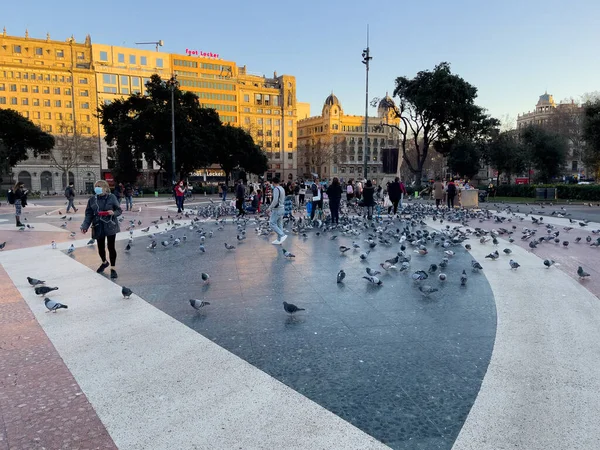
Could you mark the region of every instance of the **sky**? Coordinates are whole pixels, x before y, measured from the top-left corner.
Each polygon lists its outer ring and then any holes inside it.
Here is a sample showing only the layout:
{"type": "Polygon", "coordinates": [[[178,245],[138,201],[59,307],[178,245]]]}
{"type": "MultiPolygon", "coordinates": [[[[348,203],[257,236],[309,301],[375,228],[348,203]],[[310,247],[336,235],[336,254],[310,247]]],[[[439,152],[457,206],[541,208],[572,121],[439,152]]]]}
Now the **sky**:
{"type": "MultiPolygon", "coordinates": [[[[364,115],[365,105],[365,70],[361,54],[366,45],[366,27],[370,27],[370,47],[372,58],[369,78],[369,100],[393,92],[397,76],[414,77],[419,70],[430,70],[443,61],[450,62],[452,71],[479,89],[477,103],[495,117],[508,122],[516,120],[517,115],[533,109],[540,95],[547,91],[557,101],[573,98],[577,100],[583,93],[600,90],[600,0],[431,0],[416,2],[384,0],[376,1],[304,0],[299,2],[254,0],[204,1],[179,0],[175,3],[153,0],[141,2],[105,0],[95,2],[28,0],[25,15],[22,3],[9,0],[3,5],[0,26],[5,26],[9,35],[24,35],[27,28],[31,37],[44,38],[48,31],[53,39],[66,39],[73,34],[80,43],[89,32],[93,42],[134,47],[136,42],[164,40],[163,52],[183,53],[189,48],[218,53],[221,58],[246,66],[250,73],[269,76],[287,74],[296,76],[298,101],[311,103],[311,115],[320,115],[325,98],[333,91],[339,99],[346,114],[364,115]]],[[[376,109],[369,107],[369,114],[374,115],[376,109]]]]}

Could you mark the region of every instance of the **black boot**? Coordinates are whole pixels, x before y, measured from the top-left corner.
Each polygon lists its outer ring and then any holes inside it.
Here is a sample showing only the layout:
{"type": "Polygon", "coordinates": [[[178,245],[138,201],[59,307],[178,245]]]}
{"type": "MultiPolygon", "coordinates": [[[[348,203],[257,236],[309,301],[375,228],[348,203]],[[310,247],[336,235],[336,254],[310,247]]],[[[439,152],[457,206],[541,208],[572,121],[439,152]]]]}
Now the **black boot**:
{"type": "Polygon", "coordinates": [[[16,227],[22,227],[25,225],[21,223],[19,217],[16,217],[16,227]]]}

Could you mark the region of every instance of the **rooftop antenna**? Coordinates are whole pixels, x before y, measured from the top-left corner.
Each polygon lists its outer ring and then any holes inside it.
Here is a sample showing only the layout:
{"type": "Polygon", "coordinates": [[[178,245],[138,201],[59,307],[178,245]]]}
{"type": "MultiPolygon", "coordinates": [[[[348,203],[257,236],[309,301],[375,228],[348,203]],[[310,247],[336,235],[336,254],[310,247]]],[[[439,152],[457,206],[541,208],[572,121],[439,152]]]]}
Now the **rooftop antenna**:
{"type": "Polygon", "coordinates": [[[164,41],[162,40],[158,40],[160,41],[150,42],[137,42],[134,44],[139,45],[155,45],[156,50],[157,52],[159,51],[159,47],[161,47],[164,45],[164,41]]]}

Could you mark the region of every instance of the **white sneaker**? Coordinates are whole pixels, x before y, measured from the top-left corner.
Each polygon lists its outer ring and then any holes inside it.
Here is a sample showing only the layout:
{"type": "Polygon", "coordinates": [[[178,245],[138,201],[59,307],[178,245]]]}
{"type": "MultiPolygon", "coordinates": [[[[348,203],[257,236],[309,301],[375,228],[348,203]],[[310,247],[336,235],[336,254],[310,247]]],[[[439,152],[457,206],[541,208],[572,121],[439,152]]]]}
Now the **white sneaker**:
{"type": "Polygon", "coordinates": [[[279,240],[279,244],[281,244],[286,240],[288,236],[286,235],[284,235],[280,237],[279,240]]]}
{"type": "Polygon", "coordinates": [[[273,241],[272,242],[273,245],[280,245],[282,243],[279,238],[273,241]]]}

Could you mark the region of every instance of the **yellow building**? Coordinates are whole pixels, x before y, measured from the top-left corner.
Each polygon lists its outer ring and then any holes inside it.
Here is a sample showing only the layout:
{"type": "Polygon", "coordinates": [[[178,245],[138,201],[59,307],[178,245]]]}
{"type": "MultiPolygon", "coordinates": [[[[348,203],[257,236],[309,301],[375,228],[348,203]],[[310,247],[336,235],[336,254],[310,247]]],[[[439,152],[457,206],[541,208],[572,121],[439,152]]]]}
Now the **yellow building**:
{"type": "Polygon", "coordinates": [[[297,113],[298,121],[311,117],[311,112],[310,103],[302,102],[298,102],[297,105],[297,113]]]}
{"type": "Polygon", "coordinates": [[[338,98],[333,93],[325,99],[321,115],[298,121],[298,168],[300,176],[309,177],[316,172],[321,178],[331,178],[336,176],[345,180],[363,178],[364,157],[367,159],[368,177],[380,181],[387,177],[383,172],[382,157],[385,149],[398,149],[399,141],[398,132],[390,127],[381,127],[382,123],[399,125],[399,119],[395,117],[393,100],[387,95],[380,102],[378,108],[378,117],[368,117],[368,142],[364,144],[365,128],[365,116],[346,115],[338,98]]]}
{"type": "MultiPolygon", "coordinates": [[[[75,131],[90,140],[98,137],[98,123],[95,114],[97,108],[95,80],[92,64],[91,41],[88,35],[83,43],[79,43],[72,37],[64,41],[51,40],[48,34],[45,39],[30,38],[27,31],[24,37],[8,36],[5,28],[0,38],[0,108],[14,109],[49,133],[56,135],[57,139],[53,155],[59,159],[62,146],[75,131]]],[[[41,155],[36,158],[31,155],[29,159],[13,168],[13,181],[20,180],[31,190],[53,193],[63,191],[67,182],[67,175],[61,172],[52,161],[50,155],[41,155]]],[[[100,160],[97,151],[78,159],[77,165],[69,169],[68,179],[75,182],[76,191],[89,190],[100,174],[100,160]]]]}

